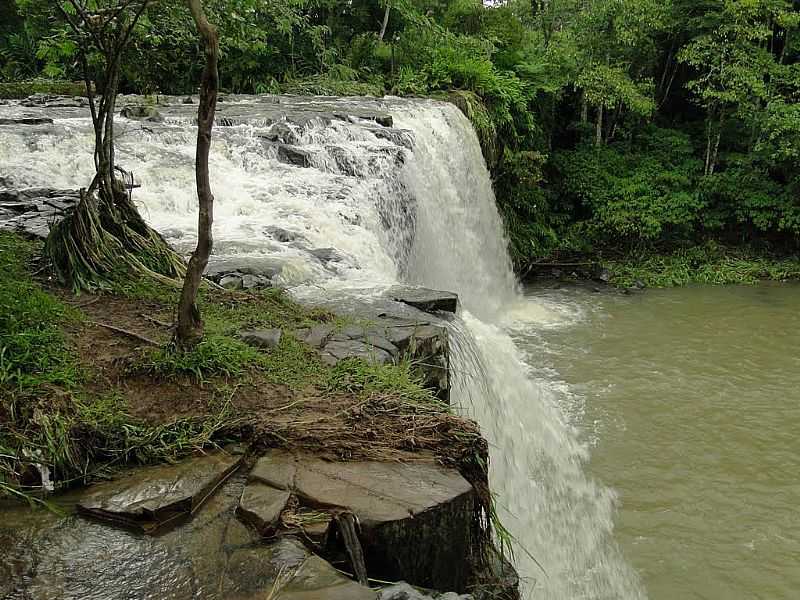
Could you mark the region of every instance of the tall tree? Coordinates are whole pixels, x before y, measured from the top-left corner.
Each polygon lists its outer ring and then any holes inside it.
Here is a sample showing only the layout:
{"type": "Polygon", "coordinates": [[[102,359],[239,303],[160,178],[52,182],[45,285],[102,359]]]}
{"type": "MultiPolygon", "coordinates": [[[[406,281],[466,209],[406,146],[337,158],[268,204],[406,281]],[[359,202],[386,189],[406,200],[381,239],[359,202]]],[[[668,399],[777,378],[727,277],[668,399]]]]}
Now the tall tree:
{"type": "Polygon", "coordinates": [[[193,346],[203,337],[203,322],[196,302],[196,298],[213,246],[213,237],[212,233],[214,196],[211,189],[208,163],[219,84],[218,62],[219,58],[219,41],[217,31],[208,21],[204,12],[201,0],[186,0],[204,47],[205,65],[201,79],[195,168],[199,210],[198,225],[198,241],[197,246],[190,259],[178,307],[178,322],[176,330],[176,340],[179,346],[184,348],[193,346]]]}

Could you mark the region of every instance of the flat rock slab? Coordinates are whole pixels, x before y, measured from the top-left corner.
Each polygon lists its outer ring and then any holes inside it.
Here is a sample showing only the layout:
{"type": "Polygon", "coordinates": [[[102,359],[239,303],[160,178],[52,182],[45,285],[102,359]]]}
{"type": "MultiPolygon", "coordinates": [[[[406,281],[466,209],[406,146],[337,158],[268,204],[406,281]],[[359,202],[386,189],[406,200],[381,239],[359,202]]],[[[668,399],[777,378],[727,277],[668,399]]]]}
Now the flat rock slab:
{"type": "Polygon", "coordinates": [[[273,532],[280,521],[281,514],[290,498],[290,491],[277,489],[257,480],[249,482],[243,492],[237,510],[237,514],[240,519],[254,527],[260,535],[265,536],[273,532]]]}
{"type": "Polygon", "coordinates": [[[348,340],[332,340],[326,344],[321,355],[322,361],[327,364],[334,365],[340,361],[351,358],[357,358],[373,364],[390,364],[393,362],[392,355],[384,349],[356,340],[346,339],[348,340]]]}
{"type": "Polygon", "coordinates": [[[288,571],[292,575],[285,584],[277,587],[278,592],[274,600],[377,600],[377,592],[346,578],[323,559],[304,550],[301,544],[295,540],[284,539],[275,546],[293,544],[298,553],[302,550],[306,553],[302,562],[288,571]]]}
{"type": "Polygon", "coordinates": [[[251,472],[250,479],[296,495],[302,505],[333,512],[348,510],[356,516],[360,525],[360,538],[370,576],[390,580],[404,579],[415,585],[437,589],[464,591],[458,589],[467,579],[470,568],[469,561],[476,501],[474,489],[455,469],[446,468],[432,462],[398,463],[364,462],[328,462],[312,456],[276,450],[259,459],[251,472]]]}
{"type": "Polygon", "coordinates": [[[224,480],[238,467],[241,457],[233,456],[221,452],[192,458],[175,465],[164,465],[139,469],[129,476],[113,481],[93,486],[77,505],[78,511],[83,514],[117,523],[147,532],[151,532],[184,516],[193,514],[224,480]]]}
{"type": "Polygon", "coordinates": [[[235,518],[234,511],[242,492],[244,476],[236,474],[227,480],[194,517],[156,536],[142,535],[96,521],[88,521],[73,514],[57,515],[47,511],[18,506],[0,506],[0,598],[7,600],[197,600],[311,600],[375,600],[377,593],[351,581],[322,559],[313,555],[296,539],[288,537],[267,546],[235,518]]]}
{"type": "Polygon", "coordinates": [[[458,304],[458,298],[457,294],[450,292],[433,290],[424,288],[400,287],[390,289],[389,294],[392,299],[409,305],[425,312],[434,312],[439,311],[453,313],[457,312],[458,304]]]}

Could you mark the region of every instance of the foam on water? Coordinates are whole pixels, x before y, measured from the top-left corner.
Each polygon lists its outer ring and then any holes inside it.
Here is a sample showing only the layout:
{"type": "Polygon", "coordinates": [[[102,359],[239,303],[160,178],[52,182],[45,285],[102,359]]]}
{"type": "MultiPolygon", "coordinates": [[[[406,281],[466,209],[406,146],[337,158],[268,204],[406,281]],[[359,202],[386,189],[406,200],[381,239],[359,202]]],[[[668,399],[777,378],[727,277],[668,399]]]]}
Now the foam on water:
{"type": "MultiPolygon", "coordinates": [[[[584,467],[589,454],[569,420],[570,395],[546,378],[536,378],[510,334],[509,328],[557,326],[581,317],[563,306],[524,300],[515,281],[489,177],[477,139],[467,119],[451,104],[394,100],[390,105],[396,127],[407,131],[415,146],[379,138],[361,123],[314,124],[302,131],[297,145],[309,154],[310,168],[284,165],[263,138],[267,123],[216,128],[210,166],[215,197],[215,254],[223,256],[269,256],[283,259],[280,281],[300,295],[359,290],[405,282],[458,292],[465,310],[452,325],[453,402],[480,423],[491,449],[491,481],[503,522],[518,541],[517,568],[535,597],[555,600],[644,598],[637,576],[622,558],[613,539],[615,493],[586,477],[584,467]],[[337,260],[319,261],[311,250],[334,248],[337,260]],[[293,240],[279,243],[268,228],[277,226],[291,233],[293,240]]],[[[147,219],[181,249],[188,250],[194,245],[196,221],[193,166],[194,132],[184,123],[175,120],[152,131],[140,123],[119,121],[118,163],[131,170],[142,187],[134,195],[147,219]]],[[[0,142],[1,172],[19,186],[79,187],[91,179],[89,120],[69,119],[57,122],[53,134],[4,134],[0,142]]]]}

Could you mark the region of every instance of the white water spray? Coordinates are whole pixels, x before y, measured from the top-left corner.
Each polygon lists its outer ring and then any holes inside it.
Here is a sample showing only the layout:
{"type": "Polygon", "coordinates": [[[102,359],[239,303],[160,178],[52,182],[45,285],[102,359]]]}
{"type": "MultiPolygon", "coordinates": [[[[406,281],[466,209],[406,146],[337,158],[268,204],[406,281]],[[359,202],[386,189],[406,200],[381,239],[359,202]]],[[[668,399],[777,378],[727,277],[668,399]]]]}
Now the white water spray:
{"type": "MultiPolygon", "coordinates": [[[[467,119],[452,105],[434,102],[394,100],[380,107],[390,109],[401,132],[390,140],[362,123],[322,122],[305,127],[296,143],[311,163],[305,168],[280,163],[275,147],[263,141],[267,123],[216,128],[211,157],[212,185],[216,196],[215,253],[219,257],[270,257],[283,265],[277,279],[300,294],[319,294],[319,288],[342,291],[405,282],[458,292],[464,308],[462,318],[452,325],[453,402],[478,421],[491,449],[490,477],[502,521],[518,541],[517,567],[532,597],[553,600],[637,600],[645,597],[636,575],[623,559],[613,539],[614,493],[587,478],[584,468],[588,453],[567,421],[558,389],[533,377],[508,332],[512,324],[531,317],[556,322],[560,315],[521,298],[514,278],[490,182],[477,139],[467,119]],[[333,249],[334,260],[319,260],[320,250],[333,249]]],[[[152,126],[123,120],[119,123],[118,163],[133,171],[142,188],[134,195],[147,219],[181,249],[193,247],[196,223],[193,164],[194,135],[185,121],[168,119],[167,125],[152,126]]],[[[0,138],[0,175],[16,186],[80,187],[91,179],[91,133],[88,119],[60,119],[48,133],[16,133],[0,138]]]]}

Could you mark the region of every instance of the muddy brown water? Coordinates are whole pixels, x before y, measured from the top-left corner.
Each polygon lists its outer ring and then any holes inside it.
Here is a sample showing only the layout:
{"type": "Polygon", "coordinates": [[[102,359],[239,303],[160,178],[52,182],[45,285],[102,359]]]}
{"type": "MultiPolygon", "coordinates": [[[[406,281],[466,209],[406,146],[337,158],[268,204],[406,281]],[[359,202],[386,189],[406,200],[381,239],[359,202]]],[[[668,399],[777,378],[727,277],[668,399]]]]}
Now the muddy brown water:
{"type": "Polygon", "coordinates": [[[647,292],[630,296],[573,289],[528,289],[528,296],[544,309],[535,323],[520,326],[515,335],[537,377],[548,382],[584,437],[591,453],[588,469],[594,477],[616,490],[619,506],[615,535],[627,560],[636,568],[652,600],[698,599],[709,600],[792,600],[800,597],[800,302],[800,285],[766,284],[753,287],[695,287],[647,292]]]}

